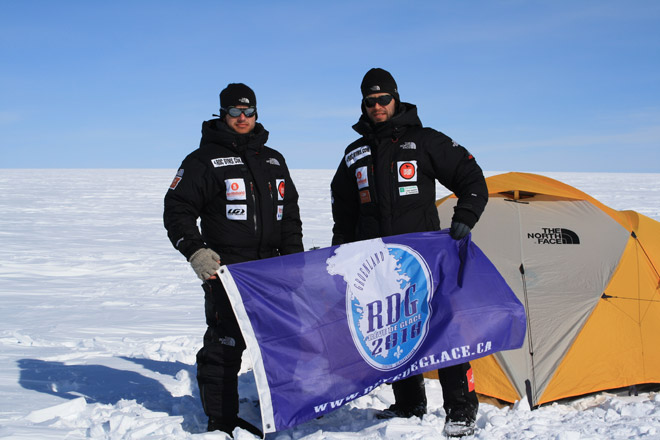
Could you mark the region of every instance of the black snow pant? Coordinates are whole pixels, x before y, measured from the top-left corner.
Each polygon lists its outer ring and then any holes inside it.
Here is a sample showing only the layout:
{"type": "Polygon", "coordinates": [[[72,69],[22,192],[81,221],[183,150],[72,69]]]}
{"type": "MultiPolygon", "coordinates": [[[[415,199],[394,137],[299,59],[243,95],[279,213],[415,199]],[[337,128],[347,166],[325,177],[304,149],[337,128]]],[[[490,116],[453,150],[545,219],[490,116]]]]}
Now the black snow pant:
{"type": "Polygon", "coordinates": [[[203,348],[197,353],[197,378],[203,409],[208,417],[230,422],[237,418],[239,406],[238,383],[238,376],[241,366],[242,354],[246,346],[225,290],[219,279],[206,280],[202,287],[205,292],[205,309],[207,328],[204,338],[203,348]]]}
{"type": "MultiPolygon", "coordinates": [[[[451,414],[460,418],[466,417],[475,420],[478,409],[478,399],[474,390],[474,385],[471,367],[469,362],[437,370],[442,389],[444,402],[443,406],[447,415],[451,414]]],[[[392,384],[396,404],[400,407],[411,408],[421,404],[426,405],[426,394],[422,375],[415,375],[392,384]]]]}

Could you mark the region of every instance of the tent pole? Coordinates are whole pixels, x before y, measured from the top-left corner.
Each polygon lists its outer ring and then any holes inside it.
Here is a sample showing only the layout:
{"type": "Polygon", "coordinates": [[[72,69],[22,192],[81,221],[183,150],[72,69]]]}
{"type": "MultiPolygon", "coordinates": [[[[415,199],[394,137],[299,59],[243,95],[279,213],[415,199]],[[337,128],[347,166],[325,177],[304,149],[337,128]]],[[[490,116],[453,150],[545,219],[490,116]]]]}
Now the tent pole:
{"type": "Polygon", "coordinates": [[[521,276],[524,296],[527,325],[528,350],[531,360],[531,369],[532,383],[528,380],[525,381],[527,395],[530,409],[534,409],[534,403],[536,399],[535,392],[536,386],[535,373],[534,354],[533,341],[531,329],[530,316],[526,283],[525,271],[523,263],[520,263],[519,269],[521,276]]]}
{"type": "Polygon", "coordinates": [[[639,245],[647,259],[649,263],[653,269],[656,275],[659,279],[660,281],[660,275],[653,261],[642,244],[634,231],[633,232],[632,230],[631,235],[635,240],[638,245],[639,245]]]}

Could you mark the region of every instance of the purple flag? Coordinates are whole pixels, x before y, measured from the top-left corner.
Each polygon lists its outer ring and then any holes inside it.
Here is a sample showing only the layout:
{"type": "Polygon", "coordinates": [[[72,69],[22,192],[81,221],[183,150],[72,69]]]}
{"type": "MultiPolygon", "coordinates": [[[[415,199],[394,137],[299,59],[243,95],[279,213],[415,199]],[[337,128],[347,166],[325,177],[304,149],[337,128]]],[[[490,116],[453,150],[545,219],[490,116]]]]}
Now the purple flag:
{"type": "Polygon", "coordinates": [[[460,241],[451,240],[447,230],[399,235],[352,243],[291,255],[225,266],[218,272],[227,291],[248,347],[260,400],[264,433],[279,431],[318,417],[368,393],[383,383],[465,362],[503,350],[519,348],[523,342],[526,325],[524,308],[490,261],[468,237],[460,241]]]}

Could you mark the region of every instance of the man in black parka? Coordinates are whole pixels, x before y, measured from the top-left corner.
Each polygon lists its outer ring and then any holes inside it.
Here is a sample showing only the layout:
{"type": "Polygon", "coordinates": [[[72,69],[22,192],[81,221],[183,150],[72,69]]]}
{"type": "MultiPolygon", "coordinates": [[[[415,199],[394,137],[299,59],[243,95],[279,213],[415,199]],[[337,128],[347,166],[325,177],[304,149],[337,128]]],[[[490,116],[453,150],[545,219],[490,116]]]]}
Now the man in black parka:
{"type": "Polygon", "coordinates": [[[265,145],[269,133],[257,122],[256,95],[247,85],[232,82],[220,94],[220,118],[203,122],[200,147],[184,159],[165,197],[164,204],[164,224],[172,243],[188,260],[197,275],[203,282],[207,328],[202,349],[197,353],[197,378],[204,411],[209,418],[208,431],[221,430],[230,434],[237,426],[261,435],[256,428],[238,417],[238,375],[245,343],[224,288],[215,274],[221,264],[230,264],[294,253],[303,251],[301,223],[298,204],[298,195],[283,156],[265,145]]]}
{"type": "MultiPolygon", "coordinates": [[[[483,173],[472,155],[464,148],[442,133],[422,125],[414,105],[400,101],[396,82],[389,72],[377,67],[368,71],[361,84],[362,100],[362,116],[353,127],[362,137],[347,147],[331,184],[333,221],[333,245],[374,238],[407,233],[440,230],[440,225],[435,202],[436,198],[435,185],[436,180],[456,194],[458,201],[450,227],[450,236],[458,241],[468,234],[480,217],[488,200],[488,193],[483,173]]],[[[438,370],[443,393],[446,414],[445,435],[461,436],[473,433],[478,404],[469,363],[438,370]]],[[[379,417],[422,417],[426,412],[426,398],[422,374],[393,383],[395,403],[379,417]]]]}

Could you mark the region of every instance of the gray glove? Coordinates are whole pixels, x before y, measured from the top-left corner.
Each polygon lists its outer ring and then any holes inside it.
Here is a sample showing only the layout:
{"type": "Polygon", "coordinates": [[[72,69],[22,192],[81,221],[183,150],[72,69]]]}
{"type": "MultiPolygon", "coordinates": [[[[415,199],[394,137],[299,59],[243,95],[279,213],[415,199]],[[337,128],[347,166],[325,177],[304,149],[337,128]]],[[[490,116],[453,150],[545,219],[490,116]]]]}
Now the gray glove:
{"type": "Polygon", "coordinates": [[[465,237],[470,232],[471,228],[465,224],[457,221],[452,221],[450,229],[450,237],[456,240],[459,240],[465,237]]]}
{"type": "Polygon", "coordinates": [[[207,248],[201,248],[191,255],[189,261],[193,269],[199,278],[204,281],[215,276],[216,272],[220,266],[220,256],[212,250],[207,248]]]}

